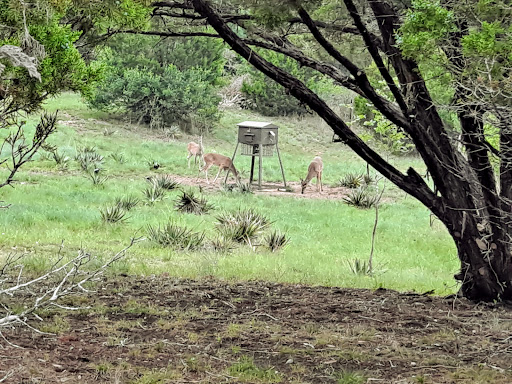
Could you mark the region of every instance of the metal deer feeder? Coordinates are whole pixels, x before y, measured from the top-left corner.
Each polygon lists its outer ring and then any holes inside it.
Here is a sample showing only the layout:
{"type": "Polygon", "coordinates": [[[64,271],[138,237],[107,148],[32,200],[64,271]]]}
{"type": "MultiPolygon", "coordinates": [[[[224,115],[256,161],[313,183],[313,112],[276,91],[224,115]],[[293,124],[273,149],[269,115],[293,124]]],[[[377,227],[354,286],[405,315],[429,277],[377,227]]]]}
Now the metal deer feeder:
{"type": "Polygon", "coordinates": [[[234,162],[238,147],[241,143],[241,155],[252,156],[251,163],[250,179],[249,183],[252,185],[254,173],[255,158],[259,157],[258,180],[258,188],[261,188],[262,174],[262,156],[269,157],[273,156],[273,150],[276,150],[282,174],[284,186],[286,189],[286,182],[282,163],[278,146],[278,126],[271,123],[250,121],[246,121],[238,124],[238,139],[232,159],[234,162]]]}

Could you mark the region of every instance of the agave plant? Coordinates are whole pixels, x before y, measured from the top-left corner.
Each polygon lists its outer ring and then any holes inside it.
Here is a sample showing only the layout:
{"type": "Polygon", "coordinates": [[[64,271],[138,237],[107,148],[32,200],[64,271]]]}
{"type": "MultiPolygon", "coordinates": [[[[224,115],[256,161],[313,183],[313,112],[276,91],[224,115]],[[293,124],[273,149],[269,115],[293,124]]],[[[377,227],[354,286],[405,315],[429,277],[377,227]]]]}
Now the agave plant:
{"type": "Polygon", "coordinates": [[[347,196],[343,198],[344,202],[352,206],[363,209],[368,209],[374,207],[377,203],[378,205],[379,197],[373,193],[366,187],[360,187],[355,190],[350,192],[347,196]]]}
{"type": "Polygon", "coordinates": [[[180,184],[180,183],[172,179],[172,177],[168,175],[159,175],[155,177],[148,177],[146,180],[151,184],[156,186],[156,187],[168,190],[173,190],[179,188],[180,184]]]}
{"type": "Polygon", "coordinates": [[[344,175],[342,179],[340,179],[340,183],[339,181],[340,186],[350,188],[359,188],[363,183],[364,178],[363,174],[359,173],[355,173],[351,172],[344,175]]]}
{"type": "Polygon", "coordinates": [[[183,250],[192,250],[200,248],[204,242],[205,234],[203,233],[194,232],[188,228],[177,225],[171,222],[162,227],[154,227],[150,225],[147,228],[148,238],[152,241],[157,243],[162,246],[183,250]]]}
{"type": "Polygon", "coordinates": [[[165,190],[162,188],[154,184],[152,184],[142,191],[147,202],[151,204],[155,202],[160,201],[165,197],[165,190]]]}
{"type": "Polygon", "coordinates": [[[358,275],[371,275],[372,271],[370,265],[367,261],[356,258],[352,262],[348,261],[348,265],[352,273],[358,275]]]}
{"type": "Polygon", "coordinates": [[[217,219],[216,228],[223,237],[227,238],[239,243],[245,242],[251,246],[254,241],[271,223],[265,216],[250,209],[245,210],[239,210],[233,213],[225,213],[218,216],[217,219]]]}
{"type": "Polygon", "coordinates": [[[120,198],[116,198],[114,202],[114,204],[128,211],[130,210],[139,204],[140,200],[140,199],[134,196],[130,195],[131,196],[127,196],[120,198]]]}
{"type": "Polygon", "coordinates": [[[104,176],[102,173],[102,169],[100,168],[96,168],[94,169],[86,169],[86,176],[92,181],[94,185],[100,185],[104,183],[108,178],[108,176],[104,176]]]}
{"type": "Polygon", "coordinates": [[[92,169],[97,169],[101,168],[102,162],[103,164],[104,157],[97,152],[95,147],[84,146],[86,147],[79,148],[75,157],[75,159],[79,164],[81,168],[85,171],[92,169]]]}
{"type": "Polygon", "coordinates": [[[198,215],[204,214],[213,209],[213,206],[207,202],[206,198],[201,198],[195,197],[193,191],[184,191],[181,197],[177,200],[175,204],[175,208],[181,212],[188,213],[192,213],[198,215]]]}
{"type": "Polygon", "coordinates": [[[111,224],[123,222],[127,220],[126,212],[124,208],[116,204],[117,205],[115,205],[111,207],[105,207],[104,209],[100,209],[100,213],[103,221],[107,223],[111,223],[111,224]]]}
{"type": "Polygon", "coordinates": [[[283,248],[288,244],[290,240],[286,235],[281,233],[278,231],[274,231],[267,235],[264,239],[264,245],[272,252],[276,252],[282,249],[283,248]]]}

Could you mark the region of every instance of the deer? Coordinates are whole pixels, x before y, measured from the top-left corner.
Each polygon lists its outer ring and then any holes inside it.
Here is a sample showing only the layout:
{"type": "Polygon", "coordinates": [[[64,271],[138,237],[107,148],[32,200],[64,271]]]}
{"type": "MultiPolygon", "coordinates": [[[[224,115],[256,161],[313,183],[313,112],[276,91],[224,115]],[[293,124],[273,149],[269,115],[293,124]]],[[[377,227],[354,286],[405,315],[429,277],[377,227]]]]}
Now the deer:
{"type": "Polygon", "coordinates": [[[189,142],[187,146],[188,154],[187,158],[188,162],[188,168],[190,168],[190,160],[193,155],[194,157],[194,164],[197,164],[197,157],[201,158],[203,154],[203,150],[204,150],[202,142],[202,136],[200,136],[199,140],[199,144],[198,144],[194,142],[189,142]]]}
{"type": "Polygon", "coordinates": [[[203,167],[199,169],[199,172],[204,171],[206,176],[206,180],[209,185],[210,183],[208,177],[208,170],[214,165],[219,166],[219,170],[213,181],[214,184],[222,170],[227,170],[228,175],[230,171],[233,173],[237,181],[240,181],[239,174],[233,164],[231,159],[226,156],[214,153],[208,153],[203,155],[203,159],[204,163],[203,167]]]}
{"type": "Polygon", "coordinates": [[[315,177],[317,178],[317,191],[323,191],[322,184],[322,180],[323,163],[321,157],[318,156],[313,159],[309,165],[308,169],[308,173],[305,180],[301,180],[301,192],[303,195],[307,186],[311,180],[315,177]]]}

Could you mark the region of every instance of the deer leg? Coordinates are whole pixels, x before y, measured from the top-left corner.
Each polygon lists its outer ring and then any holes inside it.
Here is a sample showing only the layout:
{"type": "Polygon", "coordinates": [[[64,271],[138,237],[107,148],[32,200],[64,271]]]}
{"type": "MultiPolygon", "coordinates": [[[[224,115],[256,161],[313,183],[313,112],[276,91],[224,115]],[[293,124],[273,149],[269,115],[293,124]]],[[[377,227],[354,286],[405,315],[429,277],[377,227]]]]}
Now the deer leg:
{"type": "Polygon", "coordinates": [[[320,186],[320,190],[323,191],[322,178],[322,170],[319,174],[320,186]]]}
{"type": "Polygon", "coordinates": [[[217,179],[222,169],[222,168],[223,167],[219,166],[219,170],[213,181],[215,184],[215,182],[217,179]]]}
{"type": "Polygon", "coordinates": [[[188,163],[188,168],[190,168],[190,159],[192,155],[191,154],[190,152],[187,157],[188,163]]]}
{"type": "Polygon", "coordinates": [[[208,172],[209,168],[213,165],[211,164],[205,164],[205,165],[202,170],[205,171],[206,179],[207,183],[209,184],[208,176],[208,172]]]}

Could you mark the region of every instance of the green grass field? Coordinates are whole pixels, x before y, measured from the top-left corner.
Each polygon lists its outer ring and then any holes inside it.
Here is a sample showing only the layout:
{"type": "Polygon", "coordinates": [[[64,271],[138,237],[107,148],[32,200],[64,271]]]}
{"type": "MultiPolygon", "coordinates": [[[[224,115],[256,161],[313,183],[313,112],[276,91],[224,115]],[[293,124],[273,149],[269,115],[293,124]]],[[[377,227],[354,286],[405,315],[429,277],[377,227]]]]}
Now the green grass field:
{"type": "MultiPolygon", "coordinates": [[[[181,191],[170,191],[163,200],[150,204],[140,204],[128,213],[129,219],[122,223],[109,224],[102,222],[100,210],[113,205],[115,199],[130,195],[142,198],[142,192],[148,185],[146,177],[161,174],[194,176],[198,170],[186,166],[186,142],[196,138],[185,135],[176,140],[169,140],[163,132],[152,132],[145,128],[114,120],[105,114],[89,110],[76,94],[64,94],[46,105],[49,111],[59,110],[59,131],[48,141],[58,147],[59,153],[68,157],[67,166],[59,166],[53,158],[41,154],[18,173],[15,188],[5,187],[0,190],[0,200],[12,205],[0,214],[0,248],[3,255],[15,252],[27,254],[26,261],[30,270],[41,271],[60,254],[73,257],[81,247],[102,259],[120,250],[134,237],[146,237],[148,226],[159,226],[171,221],[197,232],[204,232],[207,240],[218,237],[215,225],[217,215],[240,208],[252,208],[272,220],[272,228],[286,234],[290,239],[288,246],[275,254],[261,247],[239,246],[231,252],[216,252],[212,250],[182,251],[160,246],[148,240],[137,243],[122,262],[116,264],[112,272],[142,275],[167,273],[171,275],[195,278],[210,276],[235,280],[256,279],[349,287],[385,288],[423,292],[434,289],[437,294],[449,294],[457,289],[453,276],[459,267],[455,247],[443,226],[437,221],[430,225],[429,211],[387,182],[383,202],[380,207],[374,254],[375,273],[371,276],[354,274],[349,266],[355,259],[366,260],[370,253],[375,211],[356,209],[339,200],[308,199],[231,193],[220,190],[202,194],[216,209],[202,216],[178,213],[173,206],[181,191]],[[104,157],[104,174],[109,178],[103,183],[95,186],[74,160],[77,151],[86,146],[93,147],[104,157]],[[159,170],[151,170],[148,164],[155,161],[163,165],[159,170]],[[125,162],[118,161],[121,154],[125,162]]],[[[262,117],[248,111],[225,111],[221,121],[204,140],[206,152],[213,151],[231,156],[236,143],[237,123],[247,120],[271,121],[279,126],[280,148],[287,180],[296,181],[305,176],[308,164],[315,155],[321,154],[324,162],[324,185],[334,185],[347,172],[365,172],[366,164],[341,143],[331,143],[332,132],[318,118],[292,119],[262,117]]],[[[265,181],[279,181],[282,176],[276,155],[263,163],[265,181]]],[[[402,171],[413,165],[422,171],[419,160],[414,157],[393,158],[389,160],[402,171]]],[[[247,179],[249,158],[239,155],[235,163],[247,179]]],[[[32,126],[38,121],[36,116],[28,121],[32,126]]],[[[197,194],[198,187],[185,187],[197,194]]]]}

